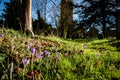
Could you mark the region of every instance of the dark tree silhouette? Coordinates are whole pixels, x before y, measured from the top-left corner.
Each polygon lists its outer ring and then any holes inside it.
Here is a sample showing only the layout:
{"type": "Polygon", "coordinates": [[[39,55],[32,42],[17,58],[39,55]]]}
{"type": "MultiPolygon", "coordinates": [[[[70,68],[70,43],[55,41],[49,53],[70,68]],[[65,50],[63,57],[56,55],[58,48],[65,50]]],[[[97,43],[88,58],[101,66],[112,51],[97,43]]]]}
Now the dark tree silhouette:
{"type": "Polygon", "coordinates": [[[68,27],[71,27],[71,25],[73,21],[73,9],[72,0],[61,0],[61,17],[59,29],[60,34],[59,32],[60,36],[61,37],[66,38],[68,30],[68,27]]]}
{"type": "Polygon", "coordinates": [[[120,13],[119,11],[116,15],[116,39],[119,40],[120,40],[120,13]]]}
{"type": "Polygon", "coordinates": [[[84,4],[85,3],[90,6],[86,7],[87,8],[82,11],[84,12],[87,23],[91,25],[91,24],[96,23],[101,23],[102,25],[102,27],[103,35],[106,36],[106,32],[105,34],[106,28],[106,24],[107,20],[106,22],[107,17],[107,13],[106,15],[107,9],[107,5],[106,7],[107,1],[105,0],[100,0],[96,1],[90,0],[84,0],[84,4]]]}
{"type": "Polygon", "coordinates": [[[22,22],[21,24],[22,20],[21,21],[22,14],[21,16],[22,9],[22,5],[20,1],[21,0],[10,0],[10,2],[6,2],[4,3],[5,5],[5,9],[4,9],[2,14],[2,18],[6,19],[5,20],[6,25],[5,26],[9,28],[12,28],[16,30],[22,30],[22,22]]]}
{"type": "Polygon", "coordinates": [[[115,0],[84,0],[81,5],[78,6],[78,5],[75,7],[81,7],[82,8],[81,15],[83,15],[82,18],[83,16],[83,20],[80,22],[84,22],[84,25],[86,25],[90,27],[94,24],[97,25],[102,26],[102,29],[104,37],[107,37],[106,28],[108,27],[112,28],[111,27],[115,26],[115,16],[113,16],[114,12],[113,14],[113,7],[115,7],[115,5],[113,5],[115,2],[115,0]]]}
{"type": "Polygon", "coordinates": [[[44,35],[48,35],[52,33],[52,29],[51,25],[47,24],[43,18],[42,18],[40,14],[40,10],[37,10],[37,19],[33,21],[33,30],[35,34],[44,35]]]}
{"type": "Polygon", "coordinates": [[[115,15],[116,19],[116,39],[119,40],[120,40],[120,0],[115,0],[114,5],[113,3],[114,7],[113,8],[115,12],[113,14],[115,15]]]}

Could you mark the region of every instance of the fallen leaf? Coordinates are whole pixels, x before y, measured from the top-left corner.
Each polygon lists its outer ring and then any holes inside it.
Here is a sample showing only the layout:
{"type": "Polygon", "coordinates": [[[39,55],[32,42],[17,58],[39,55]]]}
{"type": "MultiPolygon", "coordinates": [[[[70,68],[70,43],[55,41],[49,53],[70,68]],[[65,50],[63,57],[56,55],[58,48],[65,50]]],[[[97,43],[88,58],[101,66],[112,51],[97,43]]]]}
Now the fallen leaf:
{"type": "Polygon", "coordinates": [[[101,61],[97,61],[97,63],[96,61],[94,65],[97,66],[101,64],[103,62],[101,61]]]}

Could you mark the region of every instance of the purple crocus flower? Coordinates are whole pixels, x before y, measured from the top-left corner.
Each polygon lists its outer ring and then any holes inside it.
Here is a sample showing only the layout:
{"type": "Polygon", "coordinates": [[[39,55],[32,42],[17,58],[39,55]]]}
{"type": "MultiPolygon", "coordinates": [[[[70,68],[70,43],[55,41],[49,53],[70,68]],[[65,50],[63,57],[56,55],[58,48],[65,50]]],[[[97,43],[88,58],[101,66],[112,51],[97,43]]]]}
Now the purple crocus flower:
{"type": "Polygon", "coordinates": [[[4,36],[2,35],[4,34],[0,34],[0,37],[4,36]]]}
{"type": "Polygon", "coordinates": [[[48,56],[50,55],[50,52],[49,51],[45,51],[45,55],[48,56]]]}
{"type": "Polygon", "coordinates": [[[59,58],[59,55],[56,55],[56,59],[58,62],[59,58]]]}
{"type": "Polygon", "coordinates": [[[25,67],[29,62],[30,61],[26,58],[24,58],[23,57],[22,62],[25,67]]]}
{"type": "Polygon", "coordinates": [[[36,51],[36,49],[35,48],[31,48],[32,55],[34,55],[36,51]]]}
{"type": "Polygon", "coordinates": [[[41,59],[42,58],[42,54],[38,53],[37,52],[36,57],[37,59],[41,59]]]}

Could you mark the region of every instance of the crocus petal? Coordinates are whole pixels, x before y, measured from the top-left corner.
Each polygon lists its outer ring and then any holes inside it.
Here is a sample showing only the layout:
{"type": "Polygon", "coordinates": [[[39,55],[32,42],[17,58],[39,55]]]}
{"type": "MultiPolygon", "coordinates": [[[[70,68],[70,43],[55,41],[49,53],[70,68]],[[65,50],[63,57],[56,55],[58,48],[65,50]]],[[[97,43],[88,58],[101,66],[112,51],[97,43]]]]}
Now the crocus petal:
{"type": "Polygon", "coordinates": [[[59,60],[59,55],[56,55],[56,60],[59,60]]]}
{"type": "Polygon", "coordinates": [[[35,48],[31,48],[31,49],[32,54],[33,56],[36,51],[36,49],[35,48]]]}
{"type": "Polygon", "coordinates": [[[41,59],[42,57],[42,55],[37,53],[36,56],[37,59],[41,59]]]}
{"type": "Polygon", "coordinates": [[[3,34],[0,34],[0,37],[3,37],[3,34]]]}
{"type": "Polygon", "coordinates": [[[22,61],[23,65],[25,66],[27,63],[27,58],[23,58],[22,61]]]}
{"type": "Polygon", "coordinates": [[[45,55],[48,56],[50,55],[50,52],[49,51],[45,51],[45,55]]]}

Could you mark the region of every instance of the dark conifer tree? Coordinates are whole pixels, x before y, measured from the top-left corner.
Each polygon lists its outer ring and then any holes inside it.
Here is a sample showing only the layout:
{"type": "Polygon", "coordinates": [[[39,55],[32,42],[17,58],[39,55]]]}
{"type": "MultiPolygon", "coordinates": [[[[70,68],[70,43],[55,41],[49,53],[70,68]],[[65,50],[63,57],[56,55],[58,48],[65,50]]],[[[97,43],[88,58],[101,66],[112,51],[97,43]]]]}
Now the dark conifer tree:
{"type": "Polygon", "coordinates": [[[60,17],[61,16],[59,29],[60,34],[59,32],[60,36],[61,37],[66,38],[67,36],[67,34],[69,27],[73,27],[71,25],[73,21],[73,4],[72,0],[61,0],[61,13],[60,17]]]}
{"type": "Polygon", "coordinates": [[[102,28],[102,29],[104,37],[107,37],[106,28],[107,30],[108,24],[110,29],[111,27],[115,26],[115,15],[114,15],[116,11],[115,9],[114,11],[115,6],[119,7],[118,6],[120,5],[116,5],[116,1],[118,0],[84,0],[82,4],[83,5],[78,5],[75,7],[82,7],[82,12],[81,12],[83,16],[83,20],[80,22],[84,22],[84,25],[86,25],[90,27],[94,24],[96,24],[103,27],[102,28]]]}
{"type": "Polygon", "coordinates": [[[22,23],[21,17],[22,19],[22,12],[21,14],[22,10],[22,5],[20,0],[10,0],[10,2],[5,2],[5,9],[3,10],[2,17],[5,19],[6,25],[8,28],[12,28],[16,30],[22,30],[22,25],[21,21],[22,23]]]}

